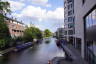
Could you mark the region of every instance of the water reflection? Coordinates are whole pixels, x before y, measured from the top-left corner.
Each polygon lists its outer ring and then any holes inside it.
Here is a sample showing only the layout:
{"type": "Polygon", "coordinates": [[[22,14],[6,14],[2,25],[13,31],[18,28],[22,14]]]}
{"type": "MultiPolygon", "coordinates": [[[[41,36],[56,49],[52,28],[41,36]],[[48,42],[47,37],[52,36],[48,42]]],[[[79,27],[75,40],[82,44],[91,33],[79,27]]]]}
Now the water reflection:
{"type": "Polygon", "coordinates": [[[31,47],[21,52],[15,53],[11,53],[5,56],[1,57],[0,58],[0,63],[3,64],[46,64],[48,61],[49,60],[53,58],[53,57],[60,56],[64,56],[64,54],[62,50],[56,46],[55,40],[53,37],[51,40],[50,38],[50,43],[48,44],[46,44],[44,40],[42,43],[42,44],[35,45],[34,47],[31,47]]]}

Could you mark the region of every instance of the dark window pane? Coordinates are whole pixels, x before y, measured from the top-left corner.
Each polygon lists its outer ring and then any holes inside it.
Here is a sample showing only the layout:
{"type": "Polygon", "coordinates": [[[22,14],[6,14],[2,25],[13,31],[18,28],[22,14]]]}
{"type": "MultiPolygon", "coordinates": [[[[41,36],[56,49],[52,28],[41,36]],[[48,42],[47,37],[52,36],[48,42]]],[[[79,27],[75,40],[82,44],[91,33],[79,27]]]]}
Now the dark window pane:
{"type": "Polygon", "coordinates": [[[72,2],[72,0],[67,0],[68,3],[72,2]]]}
{"type": "Polygon", "coordinates": [[[73,30],[68,30],[68,34],[71,35],[73,35],[73,30]]]}
{"type": "Polygon", "coordinates": [[[68,22],[72,22],[73,18],[74,17],[68,17],[68,22]]]}
{"type": "Polygon", "coordinates": [[[67,35],[67,31],[65,31],[64,34],[67,35]]]}
{"type": "Polygon", "coordinates": [[[85,0],[82,0],[83,5],[85,2],[85,0]]]}
{"type": "Polygon", "coordinates": [[[72,10],[68,11],[68,16],[71,15],[72,15],[72,10]]]}
{"type": "Polygon", "coordinates": [[[68,28],[73,28],[74,26],[74,24],[73,23],[69,23],[68,26],[68,28]]]}
{"type": "Polygon", "coordinates": [[[72,9],[72,4],[69,4],[68,6],[68,10],[71,9],[72,9]]]}

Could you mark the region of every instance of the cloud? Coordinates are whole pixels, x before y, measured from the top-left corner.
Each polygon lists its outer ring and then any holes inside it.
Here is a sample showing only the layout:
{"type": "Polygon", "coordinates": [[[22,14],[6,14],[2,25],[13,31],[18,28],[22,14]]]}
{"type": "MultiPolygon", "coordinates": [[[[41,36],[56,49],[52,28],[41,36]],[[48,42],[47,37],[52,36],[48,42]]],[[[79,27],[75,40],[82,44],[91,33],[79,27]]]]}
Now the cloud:
{"type": "Polygon", "coordinates": [[[49,20],[49,21],[53,20],[51,21],[60,21],[64,20],[64,8],[57,8],[54,10],[48,11],[45,9],[40,8],[42,7],[37,7],[33,6],[29,5],[31,6],[28,6],[22,10],[20,14],[14,13],[12,15],[18,18],[19,17],[20,18],[24,17],[29,18],[32,20],[41,21],[49,20]]]}
{"type": "MultiPolygon", "coordinates": [[[[19,18],[21,15],[22,17],[26,16],[27,17],[31,17],[32,19],[32,17],[37,19],[41,21],[42,20],[48,19],[53,20],[51,19],[56,20],[60,20],[64,19],[64,8],[56,8],[56,9],[52,11],[53,10],[49,11],[45,10],[47,9],[43,9],[39,7],[29,6],[28,6],[22,10],[21,14],[19,14],[19,18]]],[[[16,15],[18,16],[17,13],[16,15]]]]}
{"type": "Polygon", "coordinates": [[[48,0],[27,0],[37,4],[47,4],[48,2],[48,0]]]}
{"type": "Polygon", "coordinates": [[[52,5],[50,4],[46,4],[46,7],[52,7],[52,5]]]}
{"type": "MultiPolygon", "coordinates": [[[[47,9],[43,9],[40,7],[36,7],[31,5],[29,6],[25,7],[27,8],[22,9],[21,13],[19,14],[15,13],[12,15],[20,19],[21,20],[23,20],[25,24],[29,24],[31,22],[41,29],[41,27],[44,31],[45,28],[51,28],[59,27],[60,23],[59,25],[60,22],[62,26],[64,23],[64,8],[57,8],[54,10],[50,10],[48,11],[47,9]]],[[[54,29],[52,29],[52,30],[53,30],[54,29]]]]}
{"type": "Polygon", "coordinates": [[[10,4],[12,12],[13,11],[21,10],[25,5],[26,4],[16,1],[10,1],[12,0],[8,1],[10,4]]]}
{"type": "Polygon", "coordinates": [[[17,18],[21,17],[21,15],[16,13],[15,13],[10,14],[14,17],[18,17],[17,18]]]}
{"type": "MultiPolygon", "coordinates": [[[[48,3],[48,0],[27,0],[27,2],[32,4],[39,5],[47,7],[51,7],[52,5],[48,3]]],[[[26,0],[19,0],[22,2],[26,2],[26,0]]]]}
{"type": "Polygon", "coordinates": [[[34,20],[36,20],[39,21],[37,20],[42,21],[46,16],[46,9],[41,9],[40,7],[28,6],[27,7],[23,9],[20,15],[22,17],[29,17],[34,20]]]}
{"type": "Polygon", "coordinates": [[[61,20],[59,19],[64,19],[64,8],[57,8],[53,11],[48,11],[47,14],[48,19],[56,19],[61,20]]]}

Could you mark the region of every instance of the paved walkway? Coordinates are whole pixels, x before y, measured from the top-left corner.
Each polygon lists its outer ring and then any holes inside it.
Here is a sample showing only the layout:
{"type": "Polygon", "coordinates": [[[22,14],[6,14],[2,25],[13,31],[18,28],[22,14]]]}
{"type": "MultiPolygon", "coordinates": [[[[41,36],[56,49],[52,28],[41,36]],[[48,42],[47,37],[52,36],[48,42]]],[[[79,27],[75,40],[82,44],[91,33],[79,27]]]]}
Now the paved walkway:
{"type": "Polygon", "coordinates": [[[0,56],[2,56],[2,55],[11,51],[15,48],[13,47],[11,48],[10,48],[0,51],[0,56]]]}
{"type": "Polygon", "coordinates": [[[88,64],[84,59],[82,59],[81,55],[80,55],[80,52],[71,45],[63,45],[63,44],[61,44],[62,47],[64,51],[68,55],[68,57],[70,57],[72,59],[72,61],[69,60],[66,60],[66,59],[60,59],[60,57],[57,58],[54,58],[54,60],[55,62],[53,64],[88,64]],[[57,62],[56,62],[57,61],[57,62]]]}

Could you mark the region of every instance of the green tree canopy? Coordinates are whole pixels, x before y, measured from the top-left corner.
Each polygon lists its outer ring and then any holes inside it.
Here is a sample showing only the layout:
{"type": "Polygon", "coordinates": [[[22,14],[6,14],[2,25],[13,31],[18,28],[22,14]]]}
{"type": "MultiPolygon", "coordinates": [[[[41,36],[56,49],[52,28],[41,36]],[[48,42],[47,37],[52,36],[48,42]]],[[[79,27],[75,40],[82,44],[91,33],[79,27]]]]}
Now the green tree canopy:
{"type": "Polygon", "coordinates": [[[38,39],[42,38],[42,34],[41,30],[35,27],[27,27],[29,28],[25,29],[24,34],[24,39],[27,41],[33,41],[33,39],[38,39]]]}
{"type": "Polygon", "coordinates": [[[10,8],[10,4],[11,3],[7,2],[0,1],[0,13],[1,11],[4,15],[11,12],[10,8]]]}
{"type": "Polygon", "coordinates": [[[48,29],[47,28],[44,32],[44,37],[48,37],[52,36],[52,32],[48,29]]]}
{"type": "Polygon", "coordinates": [[[10,36],[8,28],[5,22],[5,14],[9,13],[10,11],[10,7],[9,9],[10,5],[8,2],[4,2],[0,1],[0,12],[1,10],[0,15],[0,39],[5,38],[10,36]]]}
{"type": "Polygon", "coordinates": [[[10,7],[9,9],[10,5],[8,2],[4,2],[0,1],[0,48],[4,48],[4,47],[8,46],[10,40],[8,39],[12,38],[10,36],[9,30],[5,22],[5,17],[7,13],[10,13],[10,7]]]}

